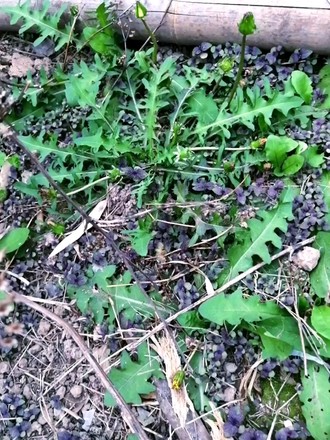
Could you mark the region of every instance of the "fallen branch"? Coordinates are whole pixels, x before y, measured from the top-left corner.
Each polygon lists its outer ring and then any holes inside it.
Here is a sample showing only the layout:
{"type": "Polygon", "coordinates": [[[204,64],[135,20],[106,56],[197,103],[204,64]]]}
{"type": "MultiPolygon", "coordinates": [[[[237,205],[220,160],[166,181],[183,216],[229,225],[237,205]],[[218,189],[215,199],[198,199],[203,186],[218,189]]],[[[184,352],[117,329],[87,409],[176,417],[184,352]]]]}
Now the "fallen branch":
{"type": "Polygon", "coordinates": [[[14,302],[23,304],[37,311],[51,320],[55,322],[66,331],[67,334],[71,337],[81,350],[82,354],[91,366],[93,370],[105,388],[111,395],[115,399],[118,406],[121,411],[123,418],[133,433],[134,433],[138,436],[140,440],[148,440],[147,436],[138,420],[134,414],[108,378],[105,372],[90,351],[78,333],[73,329],[71,325],[55,314],[42,306],[34,302],[25,296],[11,291],[11,297],[14,302]]]}

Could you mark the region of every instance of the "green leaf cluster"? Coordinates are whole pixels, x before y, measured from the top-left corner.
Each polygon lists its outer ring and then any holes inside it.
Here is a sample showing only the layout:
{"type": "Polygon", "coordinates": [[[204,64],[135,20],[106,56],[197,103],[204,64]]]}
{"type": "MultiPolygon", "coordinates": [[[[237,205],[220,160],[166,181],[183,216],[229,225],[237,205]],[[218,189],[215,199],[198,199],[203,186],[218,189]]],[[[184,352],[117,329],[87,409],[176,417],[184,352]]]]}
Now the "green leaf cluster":
{"type": "MultiPolygon", "coordinates": [[[[121,358],[120,368],[112,368],[108,376],[110,380],[127,403],[138,404],[142,403],[141,395],[145,394],[145,395],[155,391],[155,387],[150,381],[151,377],[158,378],[162,378],[163,376],[158,362],[154,352],[148,348],[147,343],[143,343],[138,348],[138,357],[137,361],[133,361],[130,356],[126,351],[123,351],[121,358]]],[[[104,399],[105,405],[111,407],[115,406],[116,402],[112,397],[108,391],[106,391],[104,399]]]]}
{"type": "Polygon", "coordinates": [[[40,32],[40,36],[34,41],[34,46],[38,46],[40,44],[47,38],[51,38],[56,42],[55,51],[60,50],[65,45],[69,43],[73,37],[71,31],[70,23],[64,27],[60,25],[62,16],[67,10],[67,5],[63,4],[56,10],[50,8],[50,0],[45,0],[42,4],[41,8],[32,7],[29,1],[13,6],[5,6],[0,8],[4,12],[10,15],[11,18],[10,23],[15,24],[21,19],[23,23],[18,32],[22,34],[30,29],[34,27],[40,32]]]}
{"type": "MultiPolygon", "coordinates": [[[[292,208],[291,203],[282,203],[276,208],[269,211],[259,211],[256,218],[248,220],[248,228],[238,234],[236,244],[232,245],[228,251],[230,266],[227,275],[227,279],[236,277],[241,272],[243,272],[253,266],[253,258],[257,257],[262,261],[266,263],[271,263],[271,256],[269,246],[270,245],[279,250],[282,248],[282,242],[278,232],[286,232],[288,225],[288,220],[292,219],[292,208]]],[[[223,274],[220,279],[220,282],[224,280],[223,274]]]]}

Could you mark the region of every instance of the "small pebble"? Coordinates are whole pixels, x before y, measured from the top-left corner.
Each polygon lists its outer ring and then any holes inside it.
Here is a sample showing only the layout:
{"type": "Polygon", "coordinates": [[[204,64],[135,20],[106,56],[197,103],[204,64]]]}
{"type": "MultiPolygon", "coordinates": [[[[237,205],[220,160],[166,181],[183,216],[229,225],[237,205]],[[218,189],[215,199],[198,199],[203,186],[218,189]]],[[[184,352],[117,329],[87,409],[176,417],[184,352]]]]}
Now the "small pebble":
{"type": "Polygon", "coordinates": [[[37,420],[40,425],[42,425],[46,424],[46,421],[42,415],[40,414],[37,420]]]}
{"type": "Polygon", "coordinates": [[[46,320],[41,320],[39,324],[38,330],[38,334],[42,336],[46,336],[49,332],[51,327],[51,324],[46,320]]]}
{"type": "Polygon", "coordinates": [[[317,249],[310,247],[306,246],[292,257],[293,262],[300,268],[304,270],[309,272],[313,270],[317,265],[319,261],[320,257],[320,251],[317,249]]]}
{"type": "Polygon", "coordinates": [[[58,398],[63,399],[66,393],[66,388],[65,386],[61,386],[56,392],[56,394],[60,397],[58,398]]]}
{"type": "Polygon", "coordinates": [[[223,396],[223,400],[226,402],[230,402],[234,400],[235,400],[236,390],[236,388],[234,387],[227,387],[224,391],[223,396]]]}
{"type": "Polygon", "coordinates": [[[70,390],[70,394],[75,398],[77,399],[78,398],[82,395],[83,389],[81,385],[74,385],[70,390]]]}
{"type": "Polygon", "coordinates": [[[225,362],[225,369],[227,373],[234,373],[237,369],[238,368],[236,364],[231,362],[227,362],[226,364],[225,362]]]}
{"type": "Polygon", "coordinates": [[[21,369],[25,369],[26,368],[28,364],[28,360],[25,358],[21,358],[18,363],[18,365],[21,369]]]}
{"type": "Polygon", "coordinates": [[[35,354],[41,351],[42,349],[42,348],[39,344],[35,344],[29,349],[29,353],[34,354],[35,354]]]}
{"type": "Polygon", "coordinates": [[[10,367],[9,362],[8,362],[2,361],[4,362],[0,362],[0,374],[8,374],[10,370],[10,367]]]}
{"type": "Polygon", "coordinates": [[[29,385],[25,385],[23,389],[23,393],[22,391],[23,396],[27,398],[27,399],[31,399],[32,395],[31,390],[29,385]]]}

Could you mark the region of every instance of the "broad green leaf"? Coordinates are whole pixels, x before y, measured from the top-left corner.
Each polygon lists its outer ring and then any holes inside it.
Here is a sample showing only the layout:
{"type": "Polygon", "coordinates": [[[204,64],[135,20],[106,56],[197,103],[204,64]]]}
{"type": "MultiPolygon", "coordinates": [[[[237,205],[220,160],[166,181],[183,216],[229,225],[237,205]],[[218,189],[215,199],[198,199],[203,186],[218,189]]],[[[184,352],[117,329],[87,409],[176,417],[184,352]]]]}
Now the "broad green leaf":
{"type": "Polygon", "coordinates": [[[318,232],[315,242],[313,244],[313,248],[319,249],[321,256],[317,266],[311,273],[310,276],[311,285],[316,295],[321,298],[326,298],[330,291],[330,263],[329,265],[330,257],[330,232],[318,232]]]}
{"type": "Polygon", "coordinates": [[[303,371],[302,374],[301,380],[303,388],[299,395],[300,400],[302,403],[302,411],[306,421],[307,429],[315,440],[329,440],[330,436],[330,389],[329,374],[326,368],[309,361],[308,366],[308,376],[305,378],[303,371]]]}
{"type": "MultiPolygon", "coordinates": [[[[155,309],[152,304],[148,302],[144,294],[141,290],[139,286],[135,285],[127,286],[123,285],[126,284],[125,279],[115,281],[114,285],[109,287],[107,291],[112,301],[115,310],[118,315],[121,311],[128,320],[133,320],[139,314],[140,316],[149,317],[153,316],[155,312],[155,309]]],[[[115,318],[113,311],[109,311],[110,319],[111,320],[115,318]]]]}
{"type": "Polygon", "coordinates": [[[4,251],[6,253],[10,253],[17,250],[18,249],[24,244],[27,239],[29,235],[30,231],[28,228],[15,228],[10,231],[3,236],[0,240],[0,251],[4,251]]]}
{"type": "Polygon", "coordinates": [[[30,135],[28,136],[18,136],[19,140],[23,143],[26,148],[32,152],[38,152],[40,155],[40,160],[43,161],[48,155],[53,154],[63,160],[68,156],[72,156],[82,161],[87,160],[91,160],[91,156],[81,154],[74,150],[70,148],[65,149],[61,149],[57,147],[57,141],[54,137],[49,141],[44,141],[41,137],[35,138],[30,135]]]}
{"type": "Polygon", "coordinates": [[[301,342],[299,330],[297,322],[294,318],[283,313],[283,316],[268,319],[261,322],[258,326],[258,331],[261,336],[262,333],[268,336],[280,340],[286,343],[291,345],[293,349],[297,350],[301,350],[301,342]]]}
{"type": "Polygon", "coordinates": [[[82,313],[92,312],[95,322],[99,324],[103,322],[105,314],[108,309],[112,310],[107,290],[110,283],[109,279],[113,276],[116,270],[116,265],[109,265],[96,272],[89,280],[87,284],[77,289],[71,288],[77,302],[77,306],[82,313]]]}
{"type": "Polygon", "coordinates": [[[106,290],[109,286],[109,278],[110,278],[115,274],[116,270],[116,266],[114,265],[110,265],[96,271],[91,281],[91,284],[94,285],[96,284],[100,289],[106,290]]]}
{"type": "Polygon", "coordinates": [[[301,98],[303,98],[306,104],[309,104],[311,102],[312,98],[313,91],[311,79],[304,72],[300,71],[294,71],[291,76],[291,78],[292,84],[299,96],[300,94],[301,98]]]}
{"type": "Polygon", "coordinates": [[[249,327],[251,331],[260,335],[263,345],[263,357],[268,358],[273,357],[282,360],[286,359],[291,354],[293,350],[301,351],[301,341],[297,323],[293,317],[285,315],[264,320],[254,327],[249,327]]]}
{"type": "Polygon", "coordinates": [[[290,156],[283,162],[282,167],[281,173],[286,176],[290,176],[297,173],[302,167],[304,163],[304,159],[303,155],[295,154],[290,156]]]}
{"type": "Polygon", "coordinates": [[[241,290],[236,290],[234,293],[226,295],[224,294],[220,294],[208,300],[198,308],[199,313],[206,319],[219,325],[222,325],[227,322],[232,325],[237,325],[243,321],[250,323],[265,320],[271,318],[283,316],[283,312],[278,305],[273,302],[260,302],[260,297],[256,295],[252,296],[247,299],[243,298],[241,290]]]}
{"type": "Polygon", "coordinates": [[[263,346],[262,355],[264,359],[274,358],[280,360],[280,361],[284,360],[291,355],[292,351],[292,345],[280,340],[266,334],[261,334],[261,338],[263,346]]]}
{"type": "Polygon", "coordinates": [[[214,100],[211,96],[206,96],[205,91],[203,90],[199,90],[190,97],[187,102],[192,113],[197,115],[198,119],[201,124],[209,124],[215,121],[218,115],[219,110],[214,100]]]}
{"type": "Polygon", "coordinates": [[[292,139],[285,136],[280,136],[270,135],[267,139],[265,146],[266,156],[269,161],[274,165],[275,169],[280,170],[283,163],[287,156],[287,153],[293,150],[298,146],[298,142],[292,139]]]}
{"type": "Polygon", "coordinates": [[[177,320],[177,321],[184,330],[186,333],[190,335],[196,331],[200,333],[205,329],[207,325],[204,320],[200,318],[199,314],[195,311],[190,311],[180,315],[177,320]]]}
{"type": "Polygon", "coordinates": [[[106,294],[102,291],[95,289],[91,286],[88,285],[74,290],[77,303],[77,306],[82,313],[92,312],[94,319],[97,324],[102,324],[105,312],[110,306],[109,300],[106,294]]]}
{"type": "Polygon", "coordinates": [[[243,244],[235,244],[229,249],[228,253],[230,264],[230,278],[233,278],[242,272],[250,268],[253,264],[252,258],[256,256],[260,257],[263,262],[271,263],[271,256],[267,244],[270,243],[278,249],[282,248],[282,243],[280,237],[275,230],[286,232],[288,226],[287,221],[292,218],[292,212],[291,203],[282,203],[278,208],[270,211],[261,211],[257,214],[260,219],[255,218],[248,221],[249,231],[245,231],[243,244]]]}
{"type": "Polygon", "coordinates": [[[132,243],[132,247],[138,255],[145,257],[148,253],[148,246],[151,240],[155,234],[154,232],[149,232],[139,228],[133,236],[132,243]]]}
{"type": "MultiPolygon", "coordinates": [[[[143,403],[140,394],[148,394],[154,391],[155,389],[154,385],[149,382],[152,376],[157,377],[162,377],[162,375],[158,361],[156,360],[155,353],[148,349],[148,344],[144,343],[138,347],[138,358],[137,362],[132,361],[130,356],[125,350],[122,354],[121,359],[121,364],[120,368],[112,368],[108,376],[110,380],[124,399],[126,403],[139,404],[143,403]]],[[[116,401],[112,397],[108,391],[106,391],[104,399],[105,405],[111,407],[116,405],[116,401]]]]}
{"type": "Polygon", "coordinates": [[[324,306],[314,306],[313,311],[312,309],[311,321],[314,328],[320,335],[328,339],[330,339],[330,306],[326,305],[324,306]]]}
{"type": "Polygon", "coordinates": [[[0,151],[0,168],[5,162],[7,157],[6,154],[0,151]]]}
{"type": "Polygon", "coordinates": [[[317,168],[324,163],[324,153],[320,153],[317,151],[320,149],[316,146],[311,146],[313,147],[308,147],[302,154],[304,157],[307,163],[312,167],[317,168]]]}
{"type": "Polygon", "coordinates": [[[115,43],[113,38],[106,32],[93,27],[84,27],[83,34],[85,39],[94,51],[100,54],[105,55],[110,55],[114,54],[118,51],[118,47],[115,43]]]}

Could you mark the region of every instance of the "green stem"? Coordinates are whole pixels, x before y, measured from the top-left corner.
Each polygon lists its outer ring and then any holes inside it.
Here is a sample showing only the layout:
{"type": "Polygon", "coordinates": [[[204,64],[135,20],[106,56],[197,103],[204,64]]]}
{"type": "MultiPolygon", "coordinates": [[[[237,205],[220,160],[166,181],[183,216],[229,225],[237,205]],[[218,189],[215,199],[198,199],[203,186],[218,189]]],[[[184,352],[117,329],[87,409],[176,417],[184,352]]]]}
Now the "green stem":
{"type": "Polygon", "coordinates": [[[148,33],[153,45],[153,49],[152,60],[155,65],[157,61],[158,45],[155,35],[148,25],[145,20],[141,18],[141,20],[144,26],[148,33]]]}
{"type": "Polygon", "coordinates": [[[211,93],[214,97],[215,94],[218,90],[220,86],[220,83],[223,77],[223,73],[222,75],[221,73],[216,83],[211,92],[211,93]]]}
{"type": "Polygon", "coordinates": [[[228,106],[229,106],[236,92],[238,86],[241,79],[244,65],[245,52],[246,44],[246,35],[243,35],[242,42],[240,60],[238,69],[235,81],[228,99],[228,106]]]}

